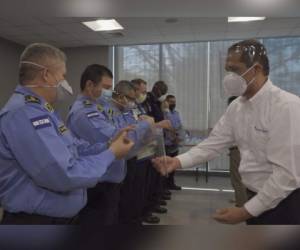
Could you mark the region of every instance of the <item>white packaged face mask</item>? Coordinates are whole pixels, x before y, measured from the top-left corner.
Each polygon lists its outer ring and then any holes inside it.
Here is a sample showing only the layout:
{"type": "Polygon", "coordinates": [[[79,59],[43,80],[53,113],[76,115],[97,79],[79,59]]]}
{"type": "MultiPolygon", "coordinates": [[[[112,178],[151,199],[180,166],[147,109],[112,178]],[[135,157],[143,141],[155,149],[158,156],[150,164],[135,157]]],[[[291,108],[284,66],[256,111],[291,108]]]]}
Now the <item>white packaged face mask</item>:
{"type": "Polygon", "coordinates": [[[241,75],[236,74],[238,73],[230,72],[224,77],[223,82],[225,93],[228,97],[235,96],[242,96],[246,91],[249,86],[254,82],[255,78],[255,76],[248,84],[247,81],[242,77],[251,70],[256,64],[255,64],[252,66],[241,75]]]}

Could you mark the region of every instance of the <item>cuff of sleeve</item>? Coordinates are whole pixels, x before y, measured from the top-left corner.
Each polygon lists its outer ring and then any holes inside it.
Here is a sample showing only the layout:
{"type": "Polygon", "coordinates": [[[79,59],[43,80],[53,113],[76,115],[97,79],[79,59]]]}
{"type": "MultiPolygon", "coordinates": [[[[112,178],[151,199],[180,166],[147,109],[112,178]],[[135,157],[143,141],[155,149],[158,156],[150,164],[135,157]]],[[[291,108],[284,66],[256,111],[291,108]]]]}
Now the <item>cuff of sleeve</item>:
{"type": "Polygon", "coordinates": [[[101,156],[102,160],[105,159],[107,167],[108,166],[110,166],[112,162],[116,160],[116,156],[114,154],[111,149],[109,149],[105,150],[102,154],[101,152],[101,156]]]}
{"type": "Polygon", "coordinates": [[[185,154],[182,154],[176,157],[180,162],[182,168],[188,168],[193,166],[193,164],[192,157],[187,153],[183,153],[185,154]]]}
{"type": "Polygon", "coordinates": [[[149,122],[145,121],[141,121],[140,120],[139,125],[142,129],[146,129],[145,130],[150,128],[151,127],[149,122]]]}
{"type": "Polygon", "coordinates": [[[244,205],[245,209],[253,216],[256,217],[258,216],[267,210],[266,206],[259,200],[257,195],[251,199],[244,205]]]}

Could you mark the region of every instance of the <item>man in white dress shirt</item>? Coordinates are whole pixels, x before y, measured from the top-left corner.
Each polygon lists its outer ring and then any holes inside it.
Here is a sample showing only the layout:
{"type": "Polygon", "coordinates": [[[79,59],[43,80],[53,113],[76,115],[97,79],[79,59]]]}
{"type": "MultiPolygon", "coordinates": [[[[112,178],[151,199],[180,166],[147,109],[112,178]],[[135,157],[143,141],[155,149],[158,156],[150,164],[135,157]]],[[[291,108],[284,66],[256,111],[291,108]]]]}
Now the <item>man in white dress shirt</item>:
{"type": "Polygon", "coordinates": [[[300,98],[273,85],[269,78],[269,63],[266,50],[262,44],[255,40],[247,40],[234,44],[229,48],[226,63],[226,69],[228,73],[225,77],[223,82],[225,90],[229,96],[240,96],[228,108],[216,125],[207,139],[189,151],[174,158],[169,157],[153,159],[156,167],[163,175],[180,168],[188,168],[210,160],[218,156],[225,149],[235,144],[239,148],[241,155],[241,161],[239,169],[243,184],[247,187],[248,200],[242,208],[232,207],[218,210],[214,216],[216,220],[223,223],[234,224],[245,221],[249,224],[300,224],[300,102],[300,98]]]}

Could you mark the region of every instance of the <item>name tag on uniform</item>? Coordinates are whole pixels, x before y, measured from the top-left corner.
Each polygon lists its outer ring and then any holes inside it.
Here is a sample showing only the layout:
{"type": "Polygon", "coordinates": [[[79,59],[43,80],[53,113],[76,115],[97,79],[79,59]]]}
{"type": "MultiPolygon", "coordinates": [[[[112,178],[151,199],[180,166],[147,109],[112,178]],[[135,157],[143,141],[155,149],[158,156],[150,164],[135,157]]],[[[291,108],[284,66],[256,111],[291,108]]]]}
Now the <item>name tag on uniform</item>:
{"type": "Polygon", "coordinates": [[[87,113],[87,117],[90,118],[96,117],[100,115],[99,114],[98,112],[89,112],[91,113],[87,113]]]}
{"type": "Polygon", "coordinates": [[[34,118],[31,119],[32,125],[33,125],[35,129],[39,129],[47,127],[51,127],[51,123],[49,117],[50,116],[44,115],[46,116],[41,116],[34,118]]]}

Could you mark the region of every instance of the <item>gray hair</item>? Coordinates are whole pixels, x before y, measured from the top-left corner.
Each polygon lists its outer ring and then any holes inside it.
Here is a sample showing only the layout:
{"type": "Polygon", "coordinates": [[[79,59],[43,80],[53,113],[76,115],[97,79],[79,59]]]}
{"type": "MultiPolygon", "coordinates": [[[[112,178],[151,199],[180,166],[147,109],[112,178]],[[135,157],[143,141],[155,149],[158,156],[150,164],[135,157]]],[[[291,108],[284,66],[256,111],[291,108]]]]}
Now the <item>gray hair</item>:
{"type": "Polygon", "coordinates": [[[49,67],[54,66],[55,63],[60,62],[66,62],[66,55],[59,49],[51,45],[46,44],[42,43],[33,43],[26,47],[22,54],[21,53],[19,68],[19,78],[20,84],[24,84],[24,82],[33,80],[36,76],[43,68],[37,65],[41,65],[46,68],[49,67]]]}
{"type": "Polygon", "coordinates": [[[124,80],[123,80],[119,82],[115,85],[114,92],[116,92],[116,94],[123,95],[125,96],[129,94],[130,92],[130,91],[134,90],[135,92],[135,89],[131,82],[124,80]]]}

